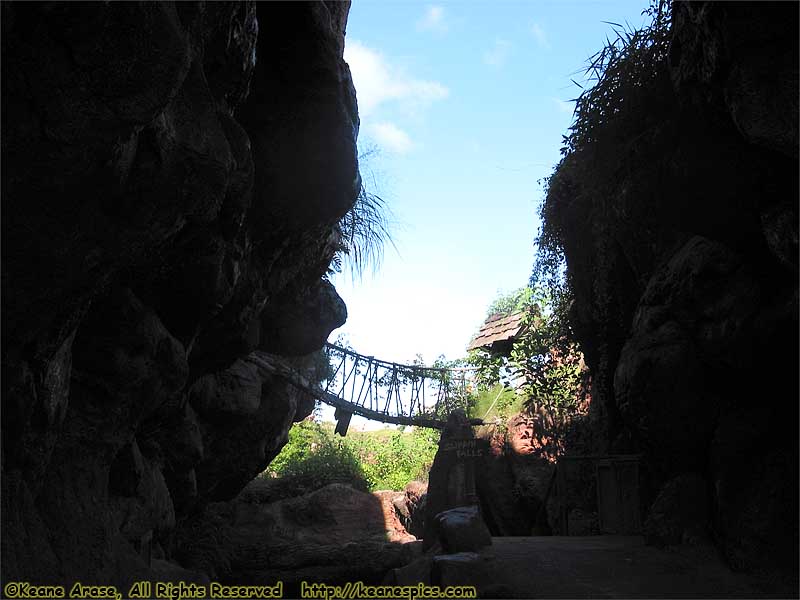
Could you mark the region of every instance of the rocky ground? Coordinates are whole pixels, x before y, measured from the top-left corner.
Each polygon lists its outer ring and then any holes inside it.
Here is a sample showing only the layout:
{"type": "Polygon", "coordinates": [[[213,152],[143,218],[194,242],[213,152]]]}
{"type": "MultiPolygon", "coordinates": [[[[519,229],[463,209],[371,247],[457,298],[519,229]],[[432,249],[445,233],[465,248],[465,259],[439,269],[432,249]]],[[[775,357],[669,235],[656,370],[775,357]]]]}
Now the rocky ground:
{"type": "Polygon", "coordinates": [[[784,598],[797,597],[797,587],[790,581],[761,578],[732,572],[713,545],[687,546],[665,550],[645,545],[642,537],[599,536],[585,537],[515,537],[493,538],[496,582],[503,584],[506,595],[500,597],[533,598],[784,598]]]}

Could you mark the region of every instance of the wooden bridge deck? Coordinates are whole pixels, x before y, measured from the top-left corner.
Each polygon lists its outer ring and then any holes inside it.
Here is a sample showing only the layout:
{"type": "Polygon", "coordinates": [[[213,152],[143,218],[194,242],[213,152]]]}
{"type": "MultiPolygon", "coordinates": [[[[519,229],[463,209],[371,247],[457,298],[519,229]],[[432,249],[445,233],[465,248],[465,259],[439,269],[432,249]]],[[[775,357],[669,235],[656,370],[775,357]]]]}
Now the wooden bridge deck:
{"type": "Polygon", "coordinates": [[[338,357],[324,389],[313,385],[304,377],[275,356],[263,353],[252,353],[247,359],[269,374],[279,376],[322,402],[334,407],[349,420],[349,415],[355,414],[370,420],[393,424],[440,429],[444,427],[447,413],[463,404],[467,386],[467,373],[473,369],[465,368],[450,369],[394,363],[359,354],[352,350],[327,343],[326,348],[329,358],[338,357]]]}

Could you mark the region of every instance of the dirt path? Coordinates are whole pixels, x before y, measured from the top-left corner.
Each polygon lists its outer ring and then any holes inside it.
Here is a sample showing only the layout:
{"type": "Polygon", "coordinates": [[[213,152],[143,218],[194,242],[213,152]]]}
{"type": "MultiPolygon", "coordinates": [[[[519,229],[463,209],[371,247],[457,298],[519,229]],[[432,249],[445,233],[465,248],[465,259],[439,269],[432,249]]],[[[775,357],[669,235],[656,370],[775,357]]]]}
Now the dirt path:
{"type": "Polygon", "coordinates": [[[510,586],[517,598],[750,598],[797,596],[797,591],[768,587],[752,578],[731,572],[716,554],[713,548],[703,547],[681,548],[680,552],[663,550],[644,545],[643,538],[617,536],[569,537],[511,537],[493,538],[498,580],[510,586]]]}

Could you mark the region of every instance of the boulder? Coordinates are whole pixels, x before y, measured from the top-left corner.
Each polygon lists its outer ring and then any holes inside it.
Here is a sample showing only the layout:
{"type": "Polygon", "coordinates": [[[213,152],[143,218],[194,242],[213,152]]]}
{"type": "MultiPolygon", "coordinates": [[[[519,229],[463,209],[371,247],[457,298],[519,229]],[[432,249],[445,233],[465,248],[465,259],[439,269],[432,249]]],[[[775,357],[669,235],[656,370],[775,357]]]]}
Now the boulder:
{"type": "Polygon", "coordinates": [[[711,496],[707,480],[697,473],[686,473],[675,477],[664,485],[650,508],[644,524],[643,531],[646,542],[658,546],[666,546],[684,544],[694,545],[709,540],[711,506],[710,508],[711,496]]]}
{"type": "Polygon", "coordinates": [[[240,583],[273,585],[279,581],[294,585],[302,580],[327,582],[368,580],[376,583],[390,570],[401,567],[420,557],[420,544],[385,521],[385,512],[393,510],[386,494],[369,494],[342,484],[332,484],[303,496],[262,503],[266,486],[255,481],[234,501],[208,504],[204,514],[179,526],[178,554],[182,563],[192,569],[207,572],[213,578],[226,578],[240,583]]]}
{"type": "Polygon", "coordinates": [[[491,535],[482,518],[478,506],[464,506],[442,512],[436,515],[435,520],[438,537],[446,553],[475,552],[492,544],[491,535]]]}
{"type": "MultiPolygon", "coordinates": [[[[310,545],[353,542],[368,539],[386,540],[388,536],[396,536],[392,541],[413,541],[414,537],[406,535],[396,519],[386,522],[386,512],[394,513],[384,494],[373,494],[357,490],[348,485],[335,483],[298,497],[284,499],[269,503],[255,503],[251,501],[255,492],[246,495],[232,504],[236,535],[254,541],[268,534],[289,541],[294,541],[310,545]]],[[[223,506],[215,504],[215,510],[221,510],[223,506]]]]}
{"type": "Polygon", "coordinates": [[[673,77],[680,90],[699,83],[706,94],[719,94],[738,129],[748,141],[797,157],[798,137],[797,110],[790,109],[797,106],[796,90],[798,81],[796,24],[798,13],[795,5],[774,4],[761,10],[745,4],[719,5],[710,1],[676,6],[674,17],[675,23],[671,63],[673,77]]]}
{"type": "Polygon", "coordinates": [[[519,414],[508,419],[507,430],[500,432],[496,426],[489,426],[479,429],[478,436],[488,441],[492,450],[478,459],[481,476],[477,480],[477,490],[483,517],[492,535],[497,536],[528,536],[537,525],[536,520],[538,515],[538,530],[545,534],[550,531],[547,522],[547,510],[542,504],[554,466],[542,456],[543,445],[539,443],[541,432],[537,431],[536,422],[532,417],[519,414]]]}
{"type": "Polygon", "coordinates": [[[429,473],[429,481],[425,505],[424,533],[423,538],[427,548],[434,544],[437,537],[435,519],[439,513],[456,507],[471,505],[477,502],[476,475],[476,466],[480,457],[488,451],[487,444],[483,441],[475,438],[470,421],[462,409],[456,409],[448,415],[447,422],[441,436],[438,449],[429,473]]]}
{"type": "Polygon", "coordinates": [[[425,555],[404,566],[394,569],[386,576],[390,578],[384,585],[415,586],[421,583],[427,586],[432,584],[433,555],[425,555]]]}
{"type": "Polygon", "coordinates": [[[195,465],[198,491],[198,501],[202,502],[232,499],[257,475],[263,471],[288,440],[288,430],[297,417],[298,402],[305,399],[306,394],[282,379],[262,374],[261,394],[256,412],[225,419],[200,419],[199,423],[203,436],[203,459],[195,465]]]}
{"type": "Polygon", "coordinates": [[[135,441],[120,452],[112,465],[109,485],[110,493],[109,504],[115,515],[115,519],[121,533],[143,556],[145,563],[149,561],[152,540],[165,541],[176,525],[173,501],[161,470],[157,463],[139,453],[138,446],[135,441]]]}
{"type": "Polygon", "coordinates": [[[240,358],[226,370],[216,373],[205,375],[197,380],[189,390],[189,401],[198,414],[208,420],[212,420],[217,416],[233,416],[244,417],[257,413],[261,400],[262,377],[257,366],[244,358],[240,358]]]}
{"type": "Polygon", "coordinates": [[[276,353],[289,356],[299,356],[306,355],[323,346],[331,331],[343,325],[347,318],[346,306],[332,285],[328,281],[320,280],[315,286],[308,288],[302,293],[289,293],[281,299],[270,304],[261,316],[261,337],[260,348],[267,352],[276,353]]]}
{"type": "Polygon", "coordinates": [[[427,484],[416,481],[411,481],[405,488],[405,497],[401,504],[402,508],[398,509],[401,521],[408,532],[418,538],[423,537],[424,529],[424,519],[426,510],[427,492],[427,484]]]}
{"type": "Polygon", "coordinates": [[[405,493],[392,491],[377,491],[372,494],[380,500],[383,518],[387,534],[387,539],[392,542],[407,542],[416,540],[415,536],[409,533],[404,525],[401,517],[405,502],[405,493]]]}

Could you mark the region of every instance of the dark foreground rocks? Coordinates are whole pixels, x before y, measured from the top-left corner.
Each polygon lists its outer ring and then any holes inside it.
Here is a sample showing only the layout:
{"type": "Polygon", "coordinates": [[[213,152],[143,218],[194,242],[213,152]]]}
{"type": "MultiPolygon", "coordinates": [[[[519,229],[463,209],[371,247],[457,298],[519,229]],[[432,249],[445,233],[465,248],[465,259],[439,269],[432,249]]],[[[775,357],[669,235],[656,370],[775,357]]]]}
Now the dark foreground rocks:
{"type": "MultiPolygon", "coordinates": [[[[650,538],[661,542],[710,536],[734,568],[753,571],[778,570],[798,579],[798,259],[798,4],[790,3],[673,2],[671,25],[660,57],[647,67],[648,86],[626,88],[625,107],[565,157],[550,183],[547,212],[558,226],[573,289],[572,322],[593,376],[593,407],[598,411],[597,452],[643,455],[642,498],[650,538]]],[[[638,67],[631,61],[627,72],[635,78],[638,67]]]]}
{"type": "Polygon", "coordinates": [[[512,416],[503,428],[493,422],[477,429],[477,437],[487,442],[488,450],[477,459],[479,474],[476,484],[482,514],[492,536],[513,536],[548,535],[552,532],[548,522],[549,508],[544,506],[555,466],[543,456],[539,440],[544,434],[536,419],[523,413],[512,416]]]}
{"type": "Polygon", "coordinates": [[[421,544],[399,527],[392,507],[388,520],[385,493],[365,493],[343,484],[332,484],[302,496],[270,502],[268,486],[255,479],[234,501],[210,504],[202,518],[181,528],[180,561],[198,572],[208,573],[216,580],[241,585],[274,585],[282,581],[287,591],[297,591],[301,581],[343,585],[348,582],[378,583],[388,571],[405,566],[421,555],[421,544]]]}
{"type": "Polygon", "coordinates": [[[349,69],[342,59],[348,3],[161,2],[157,3],[3,3],[2,8],[2,256],[2,582],[114,584],[125,590],[135,580],[199,579],[181,570],[181,542],[209,503],[234,498],[274,457],[287,440],[287,428],[311,412],[314,400],[259,367],[259,357],[291,361],[293,367],[312,381],[319,365],[313,354],[346,318],[345,306],[324,276],[341,243],[337,222],[354,204],[360,185],[355,149],[359,123],[349,69]]]}

